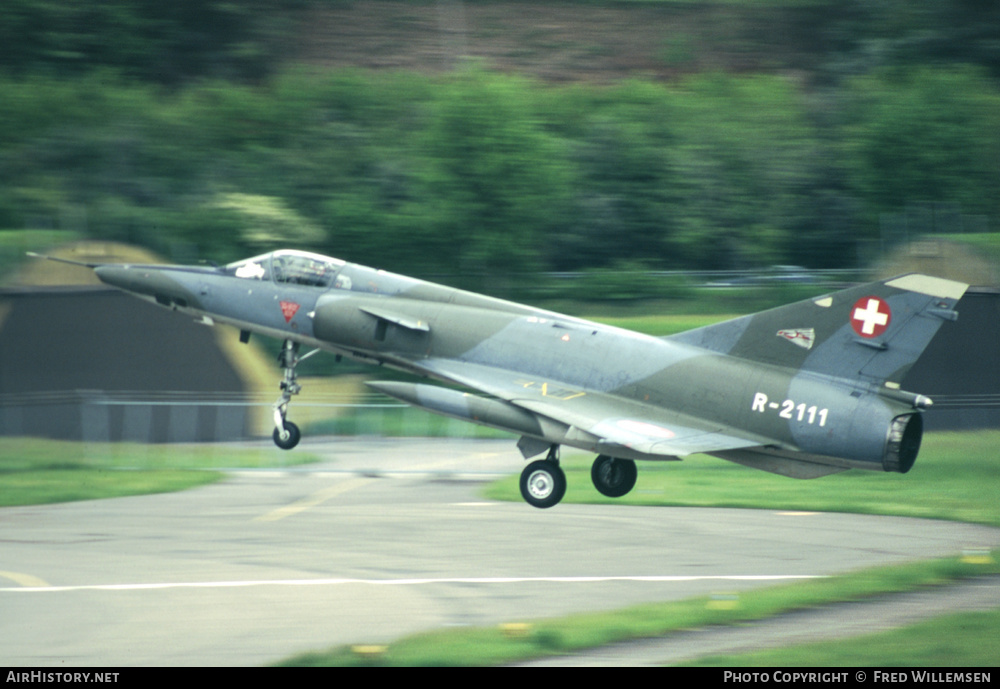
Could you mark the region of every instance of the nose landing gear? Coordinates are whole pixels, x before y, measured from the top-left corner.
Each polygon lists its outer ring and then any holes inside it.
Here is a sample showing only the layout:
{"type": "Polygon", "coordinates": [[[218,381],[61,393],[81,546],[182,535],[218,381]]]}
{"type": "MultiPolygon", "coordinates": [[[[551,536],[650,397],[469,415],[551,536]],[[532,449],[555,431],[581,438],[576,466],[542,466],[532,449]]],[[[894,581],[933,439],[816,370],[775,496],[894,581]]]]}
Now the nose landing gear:
{"type": "Polygon", "coordinates": [[[299,344],[290,340],[285,340],[282,351],[279,355],[278,360],[284,372],[284,377],[280,385],[282,394],[273,406],[273,414],[275,429],[272,436],[275,443],[279,448],[287,450],[294,448],[299,442],[301,438],[301,433],[297,425],[286,419],[288,407],[292,396],[298,394],[301,390],[301,386],[297,382],[297,375],[295,369],[298,363],[315,354],[318,350],[314,350],[302,357],[298,356],[299,344]]]}

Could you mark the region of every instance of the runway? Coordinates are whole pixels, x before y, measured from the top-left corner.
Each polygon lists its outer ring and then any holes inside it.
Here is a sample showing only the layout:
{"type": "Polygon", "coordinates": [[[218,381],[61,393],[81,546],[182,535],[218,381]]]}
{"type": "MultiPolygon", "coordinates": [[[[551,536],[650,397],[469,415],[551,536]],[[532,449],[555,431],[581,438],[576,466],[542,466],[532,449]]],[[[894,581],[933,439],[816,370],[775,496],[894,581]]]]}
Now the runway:
{"type": "Polygon", "coordinates": [[[887,517],[742,510],[560,505],[549,510],[485,501],[476,491],[482,481],[521,470],[523,462],[511,441],[339,439],[306,439],[303,449],[326,458],[322,464],[278,470],[234,472],[222,483],[180,493],[0,510],[0,663],[10,666],[224,666],[268,664],[299,652],[352,643],[382,643],[417,631],[453,626],[494,624],[749,588],[865,567],[952,554],[964,548],[1000,546],[1000,530],[972,525],[887,517]]]}

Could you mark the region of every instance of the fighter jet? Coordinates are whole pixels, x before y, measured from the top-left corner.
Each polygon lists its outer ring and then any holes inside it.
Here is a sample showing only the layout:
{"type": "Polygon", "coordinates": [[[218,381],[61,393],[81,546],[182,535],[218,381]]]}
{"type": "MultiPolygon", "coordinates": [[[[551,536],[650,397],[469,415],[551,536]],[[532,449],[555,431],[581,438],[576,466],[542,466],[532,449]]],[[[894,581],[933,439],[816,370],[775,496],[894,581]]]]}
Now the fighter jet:
{"type": "Polygon", "coordinates": [[[932,400],[899,387],[905,375],[943,323],[957,318],[955,307],[968,285],[921,274],[905,274],[668,337],[647,335],[301,251],[280,250],[219,267],[105,264],[89,264],[100,280],[159,305],[203,320],[234,325],[245,343],[253,332],[283,340],[281,395],[273,406],[274,442],[283,449],[295,448],[302,434],[287,417],[291,398],[302,390],[296,375],[297,363],[319,351],[405,371],[436,383],[369,382],[371,388],[423,410],[514,433],[524,460],[546,455],[526,465],[519,479],[522,496],[539,509],[554,506],[563,498],[567,481],[558,461],[561,445],[597,453],[591,472],[596,489],[611,498],[627,494],[637,482],[636,460],[676,460],[700,452],[794,478],[813,478],[853,468],[906,473],[916,460],[922,438],[922,414],[932,400]]]}

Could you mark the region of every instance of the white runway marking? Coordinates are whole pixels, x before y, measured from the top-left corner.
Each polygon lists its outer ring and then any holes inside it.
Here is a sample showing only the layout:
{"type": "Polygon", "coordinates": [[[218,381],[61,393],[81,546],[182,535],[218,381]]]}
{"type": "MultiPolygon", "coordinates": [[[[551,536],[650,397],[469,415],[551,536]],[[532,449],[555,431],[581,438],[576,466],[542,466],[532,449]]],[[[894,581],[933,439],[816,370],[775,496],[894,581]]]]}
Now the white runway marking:
{"type": "Polygon", "coordinates": [[[825,575],[721,575],[687,576],[665,575],[619,576],[562,576],[540,577],[469,577],[435,578],[371,579],[337,578],[195,582],[178,582],[60,586],[33,586],[0,588],[0,592],[29,592],[46,593],[74,591],[125,591],[194,588],[228,588],[274,586],[329,586],[352,585],[391,586],[408,586],[434,584],[478,584],[489,585],[498,584],[549,583],[597,583],[621,581],[654,583],[704,581],[786,581],[807,579],[826,578],[825,575]]]}

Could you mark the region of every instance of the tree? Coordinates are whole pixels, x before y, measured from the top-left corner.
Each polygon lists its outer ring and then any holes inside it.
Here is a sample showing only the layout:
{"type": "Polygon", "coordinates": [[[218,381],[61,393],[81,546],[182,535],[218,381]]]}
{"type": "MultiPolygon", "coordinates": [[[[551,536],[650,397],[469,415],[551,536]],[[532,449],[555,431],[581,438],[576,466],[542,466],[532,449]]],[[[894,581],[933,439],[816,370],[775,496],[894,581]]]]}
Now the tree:
{"type": "Polygon", "coordinates": [[[766,265],[780,261],[794,242],[794,232],[810,214],[819,161],[824,151],[809,122],[800,96],[791,83],[778,77],[709,75],[687,80],[676,89],[678,145],[673,154],[676,171],[677,238],[687,265],[729,269],[766,265]]]}
{"type": "Polygon", "coordinates": [[[18,75],[39,72],[62,75],[79,74],[97,68],[113,68],[129,76],[173,85],[190,78],[207,76],[242,79],[259,79],[271,71],[282,46],[290,42],[300,0],[258,0],[240,3],[221,0],[175,0],[171,3],[152,0],[4,0],[3,20],[0,24],[0,71],[18,75]]]}
{"type": "Polygon", "coordinates": [[[564,221],[570,186],[564,147],[544,130],[531,101],[533,86],[522,79],[491,75],[473,69],[442,84],[430,109],[428,125],[417,140],[417,154],[425,164],[419,174],[419,204],[424,208],[416,215],[433,224],[435,234],[449,238],[460,271],[481,276],[538,271],[543,265],[538,247],[555,227],[564,221]]]}
{"type": "Polygon", "coordinates": [[[843,136],[854,166],[855,186],[874,212],[898,211],[916,202],[944,202],[958,205],[966,212],[984,213],[996,217],[999,210],[996,189],[1000,187],[1000,94],[993,83],[981,70],[972,67],[918,68],[884,70],[851,80],[845,96],[848,104],[843,136]]]}

